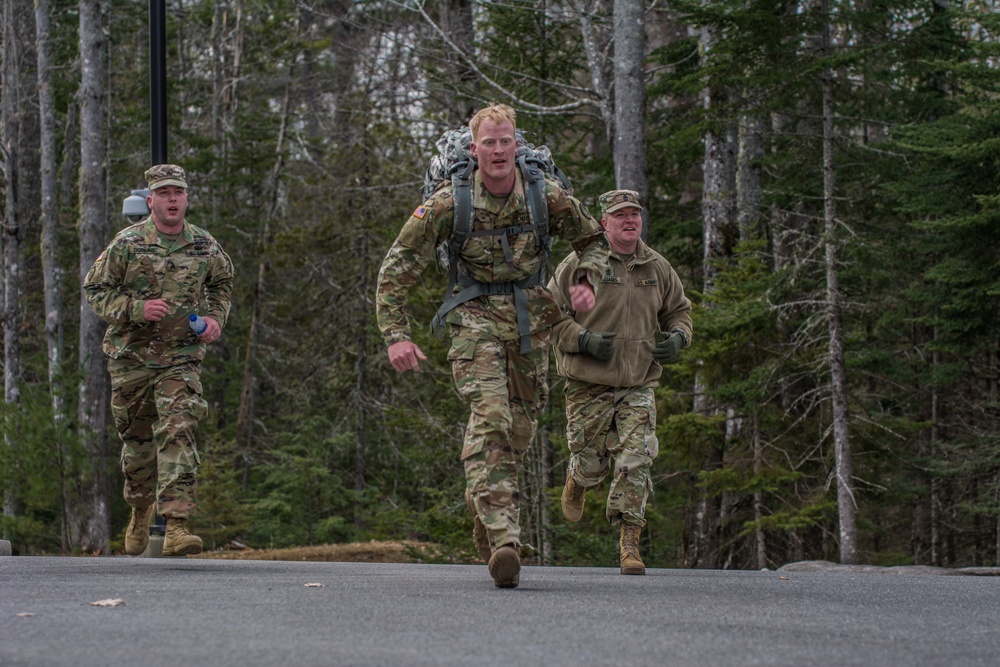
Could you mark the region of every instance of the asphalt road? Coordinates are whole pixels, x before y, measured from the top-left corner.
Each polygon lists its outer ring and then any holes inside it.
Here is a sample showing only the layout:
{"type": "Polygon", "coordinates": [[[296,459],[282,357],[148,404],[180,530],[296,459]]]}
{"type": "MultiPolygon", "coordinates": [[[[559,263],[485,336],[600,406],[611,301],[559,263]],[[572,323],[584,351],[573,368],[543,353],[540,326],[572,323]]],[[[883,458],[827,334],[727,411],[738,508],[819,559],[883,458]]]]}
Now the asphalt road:
{"type": "Polygon", "coordinates": [[[4,557],[0,559],[0,664],[4,667],[127,665],[183,667],[188,665],[239,666],[543,666],[547,667],[730,666],[995,666],[1000,664],[1000,577],[876,573],[673,570],[651,569],[642,577],[619,576],[617,569],[525,567],[519,589],[495,589],[484,566],[198,560],[193,559],[4,557]],[[125,600],[122,606],[98,607],[89,603],[110,599],[125,600]]]}

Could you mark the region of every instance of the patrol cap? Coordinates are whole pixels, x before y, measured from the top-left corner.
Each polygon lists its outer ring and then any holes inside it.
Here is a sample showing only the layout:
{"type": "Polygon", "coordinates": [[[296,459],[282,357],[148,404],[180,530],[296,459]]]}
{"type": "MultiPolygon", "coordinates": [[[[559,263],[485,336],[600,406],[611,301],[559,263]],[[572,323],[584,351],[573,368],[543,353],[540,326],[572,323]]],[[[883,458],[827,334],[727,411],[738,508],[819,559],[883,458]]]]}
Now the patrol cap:
{"type": "Polygon", "coordinates": [[[642,210],[639,200],[639,193],[632,190],[613,190],[602,194],[599,198],[602,214],[611,213],[626,207],[634,207],[642,210]]]}
{"type": "Polygon", "coordinates": [[[145,173],[145,177],[150,191],[167,186],[175,186],[185,188],[189,187],[186,182],[184,170],[179,166],[171,164],[161,164],[149,168],[145,173]]]}

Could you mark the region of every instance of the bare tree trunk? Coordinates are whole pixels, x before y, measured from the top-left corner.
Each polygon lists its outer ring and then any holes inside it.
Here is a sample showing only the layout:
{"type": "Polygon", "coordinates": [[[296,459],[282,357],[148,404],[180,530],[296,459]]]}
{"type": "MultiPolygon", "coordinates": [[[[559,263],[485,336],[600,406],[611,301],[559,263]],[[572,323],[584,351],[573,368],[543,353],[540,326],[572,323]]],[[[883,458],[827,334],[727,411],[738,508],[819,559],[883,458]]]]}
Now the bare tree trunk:
{"type": "Polygon", "coordinates": [[[553,546],[551,518],[549,513],[548,496],[547,491],[552,485],[551,473],[552,447],[548,427],[543,427],[538,443],[539,477],[537,482],[541,491],[539,502],[538,522],[539,526],[538,536],[539,554],[539,565],[551,565],[553,561],[553,546]]]}
{"type": "MultiPolygon", "coordinates": [[[[530,524],[532,543],[536,546],[537,565],[551,565],[553,556],[552,529],[548,503],[548,490],[552,485],[552,449],[550,419],[541,418],[539,422],[534,444],[525,460],[524,468],[526,485],[524,489],[526,493],[522,494],[529,503],[530,524]]],[[[542,418],[546,414],[551,416],[552,404],[550,398],[542,411],[542,418]]]]}
{"type": "MultiPolygon", "coordinates": [[[[718,568],[720,563],[720,524],[722,509],[721,496],[712,494],[701,488],[695,488],[694,493],[695,499],[686,509],[683,563],[686,568],[718,568]]],[[[716,414],[720,408],[709,401],[701,376],[697,375],[695,381],[693,409],[697,414],[716,414]]],[[[701,470],[714,471],[724,464],[724,450],[721,442],[709,445],[707,454],[701,464],[701,470]]],[[[719,434],[720,441],[724,438],[724,434],[719,434]]]]}
{"type": "MultiPolygon", "coordinates": [[[[457,127],[468,122],[475,110],[475,93],[477,89],[478,75],[469,67],[465,58],[450,50],[445,50],[446,69],[453,86],[444,91],[445,96],[444,105],[449,127],[457,127]]],[[[440,3],[440,25],[461,53],[468,54],[473,53],[474,20],[473,15],[473,2],[469,0],[445,0],[440,3]]]]}
{"type": "MultiPolygon", "coordinates": [[[[35,15],[37,39],[38,83],[40,131],[41,242],[44,290],[45,328],[48,357],[48,381],[54,424],[59,435],[63,433],[62,428],[67,422],[64,388],[61,381],[64,352],[64,315],[61,289],[64,271],[59,261],[57,180],[57,168],[53,100],[50,70],[50,12],[48,0],[35,0],[35,15]]],[[[69,548],[65,527],[68,500],[65,479],[62,484],[62,549],[66,552],[69,548]]],[[[58,447],[61,475],[65,474],[64,466],[69,456],[68,443],[60,440],[58,447]]]]}
{"type": "Polygon", "coordinates": [[[57,210],[73,199],[72,195],[74,181],[73,177],[75,161],[78,124],[77,119],[78,104],[72,102],[67,108],[65,128],[63,134],[63,142],[62,163],[59,170],[59,180],[57,210]]]}
{"type": "MultiPolygon", "coordinates": [[[[941,491],[937,477],[931,472],[930,481],[930,563],[935,566],[941,566],[943,561],[942,555],[940,529],[941,521],[940,513],[941,503],[940,495],[941,491]]],[[[940,402],[940,393],[935,385],[931,390],[931,426],[929,458],[933,458],[936,453],[937,445],[941,437],[940,426],[942,418],[940,402]]],[[[940,360],[940,353],[936,351],[932,353],[932,363],[934,367],[938,367],[940,360]]],[[[937,338],[936,328],[932,337],[937,338]]]]}
{"type": "Polygon", "coordinates": [[[333,96],[334,109],[332,131],[332,139],[341,146],[353,146],[358,141],[356,125],[351,117],[350,109],[352,105],[348,98],[356,88],[355,78],[359,68],[359,61],[362,51],[357,41],[365,38],[356,21],[352,20],[351,12],[353,4],[344,0],[336,0],[334,11],[337,18],[330,29],[333,35],[333,48],[336,65],[330,91],[333,96]]]}
{"type": "MultiPolygon", "coordinates": [[[[766,540],[766,534],[761,525],[765,512],[763,492],[759,489],[754,492],[754,518],[757,525],[755,533],[755,544],[756,566],[758,570],[768,567],[766,540]]],[[[753,448],[754,474],[759,477],[765,466],[762,437],[758,415],[753,414],[753,448]]]]}
{"type": "MultiPolygon", "coordinates": [[[[704,244],[704,265],[706,304],[710,307],[718,260],[731,257],[738,234],[735,219],[736,173],[736,135],[734,126],[724,125],[721,130],[710,130],[705,137],[705,156],[703,166],[703,183],[702,205],[704,244]]],[[[686,522],[690,534],[686,539],[684,562],[686,567],[714,568],[720,565],[720,528],[722,508],[722,498],[703,489],[697,489],[697,501],[688,509],[691,514],[686,522]]],[[[718,444],[711,445],[701,468],[708,471],[720,468],[724,462],[724,440],[737,430],[730,418],[718,444]]],[[[701,414],[717,414],[726,409],[710,401],[700,374],[695,381],[694,410],[701,414]]],[[[704,28],[701,36],[703,57],[710,57],[716,38],[710,28],[704,28]]],[[[722,92],[709,86],[704,92],[704,103],[707,109],[717,105],[722,92]]]]}
{"type": "Polygon", "coordinates": [[[249,490],[249,479],[254,460],[253,449],[256,389],[256,348],[262,316],[262,302],[264,294],[267,265],[263,239],[269,234],[269,226],[265,223],[261,236],[262,241],[258,244],[261,259],[258,264],[257,280],[252,296],[251,315],[243,366],[243,379],[236,428],[238,446],[242,446],[242,479],[241,490],[245,495],[249,490]]]}
{"type": "Polygon", "coordinates": [[[758,111],[757,93],[746,91],[745,98],[749,113],[743,114],[739,130],[737,165],[737,220],[740,241],[748,241],[761,235],[761,182],[762,168],[761,163],[764,153],[764,122],[758,111]]]}
{"type": "MultiPolygon", "coordinates": [[[[915,564],[939,565],[937,525],[938,490],[935,473],[924,466],[917,466],[916,471],[918,483],[925,483],[931,492],[914,503],[911,536],[911,548],[915,564]]],[[[939,392],[933,382],[930,387],[929,405],[926,412],[917,417],[930,423],[929,428],[920,434],[916,446],[916,455],[918,460],[925,461],[933,460],[937,440],[939,436],[938,427],[940,417],[938,409],[939,392]]],[[[930,358],[931,367],[935,368],[939,362],[939,353],[933,349],[930,358]]],[[[923,337],[924,333],[917,326],[911,335],[915,342],[923,337]]],[[[936,329],[931,329],[931,343],[936,337],[936,329]]]]}
{"type": "Polygon", "coordinates": [[[63,358],[63,311],[61,287],[64,272],[59,263],[57,192],[56,174],[57,170],[54,119],[54,107],[50,72],[49,29],[49,0],[35,0],[35,11],[37,31],[37,45],[41,167],[40,171],[41,191],[41,251],[44,279],[45,325],[48,353],[48,375],[54,419],[57,425],[65,422],[64,399],[58,378],[63,358]]]}
{"type": "Polygon", "coordinates": [[[735,193],[736,138],[730,126],[719,133],[710,131],[705,138],[704,187],[702,211],[704,222],[705,286],[706,292],[714,291],[714,282],[718,269],[715,263],[720,259],[732,257],[739,234],[735,219],[735,193]]]}
{"type": "MultiPolygon", "coordinates": [[[[856,520],[857,507],[854,487],[847,403],[847,385],[841,300],[838,269],[838,251],[836,237],[836,205],[835,196],[833,71],[828,68],[824,71],[822,85],[823,111],[823,170],[827,300],[833,417],[833,425],[840,534],[840,559],[843,564],[858,564],[856,520]]],[[[829,54],[830,26],[828,20],[824,26],[824,50],[829,54]]],[[[824,14],[828,13],[828,3],[824,0],[823,6],[824,14]]]]}
{"type": "Polygon", "coordinates": [[[590,75],[591,85],[597,96],[602,119],[604,123],[606,144],[610,147],[614,145],[615,129],[614,93],[609,82],[613,80],[612,63],[608,53],[611,47],[611,36],[594,21],[594,16],[599,16],[602,5],[606,4],[607,0],[585,0],[582,7],[577,10],[580,20],[582,40],[587,59],[587,68],[590,75]]]}
{"type": "MultiPolygon", "coordinates": [[[[18,147],[15,142],[4,139],[8,158],[16,158],[8,164],[6,192],[8,204],[4,218],[3,237],[3,247],[4,299],[2,316],[4,333],[4,402],[9,406],[20,406],[21,390],[21,341],[20,334],[22,327],[21,305],[24,288],[22,245],[22,230],[16,209],[19,196],[19,183],[21,176],[17,162],[18,147]]],[[[11,489],[5,484],[5,514],[16,515],[19,503],[16,498],[17,489],[11,489]]],[[[18,444],[15,435],[17,429],[7,426],[4,437],[8,448],[16,451],[18,444]]],[[[8,419],[12,418],[14,411],[8,412],[8,419]]],[[[5,114],[7,120],[13,120],[9,114],[5,114]]]]}
{"type": "Polygon", "coordinates": [[[648,224],[649,206],[646,149],[646,130],[645,126],[646,104],[644,69],[645,53],[645,18],[644,3],[633,0],[614,0],[614,112],[615,116],[614,139],[612,146],[616,184],[618,188],[637,190],[643,205],[644,224],[642,231],[643,240],[648,239],[648,224]]]}
{"type": "MultiPolygon", "coordinates": [[[[4,400],[7,405],[19,405],[21,370],[20,362],[20,308],[24,282],[21,257],[21,232],[19,216],[22,195],[20,185],[22,178],[21,167],[21,114],[24,107],[19,98],[21,89],[20,74],[23,56],[17,34],[19,22],[16,3],[11,0],[5,0],[3,4],[3,41],[2,74],[0,80],[0,140],[2,144],[3,172],[5,184],[5,208],[2,233],[4,290],[2,307],[0,311],[4,334],[4,400]]],[[[18,490],[12,480],[4,480],[3,502],[5,516],[15,516],[20,512],[18,490]]],[[[7,425],[4,437],[6,447],[13,452],[14,468],[18,457],[13,434],[16,430],[7,425]]]]}
{"type": "MultiPolygon", "coordinates": [[[[761,162],[764,153],[763,120],[759,114],[757,94],[750,90],[744,90],[744,104],[748,111],[742,115],[738,133],[738,144],[736,162],[736,216],[739,238],[743,243],[760,237],[761,205],[761,162]]],[[[767,568],[766,534],[761,525],[766,510],[763,490],[758,489],[754,493],[753,499],[754,517],[757,527],[755,531],[755,562],[758,569],[767,568]]],[[[751,417],[754,473],[758,476],[766,466],[761,430],[758,415],[755,411],[751,417]]]]}
{"type": "MultiPolygon", "coordinates": [[[[213,17],[209,38],[212,44],[211,65],[213,89],[210,106],[212,122],[211,124],[212,148],[214,159],[210,177],[213,182],[218,182],[221,175],[214,172],[219,169],[226,170],[225,150],[226,146],[223,120],[222,101],[224,88],[224,60],[223,37],[224,11],[222,2],[215,2],[213,17]]],[[[210,194],[209,204],[211,228],[216,230],[219,223],[219,212],[222,195],[219,188],[213,188],[210,194]]]]}
{"type": "MultiPolygon", "coordinates": [[[[79,390],[78,424],[80,437],[89,460],[80,466],[76,501],[72,505],[73,515],[69,523],[71,545],[87,552],[109,553],[110,544],[107,433],[108,380],[101,345],[106,326],[88,306],[81,287],[79,350],[81,380],[79,390]]],[[[80,285],[106,243],[107,225],[105,98],[105,59],[104,6],[102,0],[80,0],[80,26],[81,84],[80,88],[81,152],[79,208],[80,285]]]]}
{"type": "MultiPolygon", "coordinates": [[[[358,347],[356,365],[356,408],[355,491],[360,502],[356,504],[355,517],[355,525],[359,528],[365,528],[365,505],[363,501],[367,487],[366,478],[367,432],[367,381],[368,367],[367,360],[368,338],[368,328],[366,324],[371,319],[369,288],[369,245],[368,230],[363,228],[356,240],[357,254],[360,260],[359,264],[358,297],[358,347]]],[[[367,187],[367,176],[365,182],[367,187]]]]}

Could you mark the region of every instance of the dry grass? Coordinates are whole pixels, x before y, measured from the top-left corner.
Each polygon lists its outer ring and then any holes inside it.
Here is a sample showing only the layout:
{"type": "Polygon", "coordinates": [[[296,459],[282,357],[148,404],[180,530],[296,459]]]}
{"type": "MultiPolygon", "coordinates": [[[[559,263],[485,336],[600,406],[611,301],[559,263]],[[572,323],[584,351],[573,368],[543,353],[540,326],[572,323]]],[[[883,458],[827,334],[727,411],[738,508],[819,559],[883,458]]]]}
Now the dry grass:
{"type": "Polygon", "coordinates": [[[189,558],[252,560],[304,561],[399,563],[416,563],[438,560],[439,556],[433,544],[410,541],[394,542],[373,541],[365,543],[356,543],[321,545],[281,549],[230,549],[207,552],[189,558]]]}

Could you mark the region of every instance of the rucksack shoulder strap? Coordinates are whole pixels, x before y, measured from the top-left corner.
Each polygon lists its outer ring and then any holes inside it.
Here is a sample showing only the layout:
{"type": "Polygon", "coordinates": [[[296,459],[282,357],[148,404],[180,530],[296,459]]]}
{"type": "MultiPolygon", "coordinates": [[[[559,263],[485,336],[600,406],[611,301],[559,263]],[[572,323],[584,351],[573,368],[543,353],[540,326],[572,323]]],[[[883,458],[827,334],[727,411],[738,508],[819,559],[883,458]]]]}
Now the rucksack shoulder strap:
{"type": "MultiPolygon", "coordinates": [[[[472,177],[477,164],[471,160],[454,164],[450,173],[452,181],[452,192],[454,205],[452,234],[448,246],[448,284],[445,292],[446,298],[451,296],[459,276],[458,272],[459,258],[463,246],[472,228],[473,211],[472,198],[472,177]]],[[[439,334],[444,324],[444,313],[440,310],[431,323],[431,330],[439,334]]]]}
{"type": "Polygon", "coordinates": [[[525,197],[531,221],[535,225],[537,237],[547,259],[552,247],[552,240],[549,233],[547,203],[545,193],[545,173],[540,162],[521,154],[517,159],[517,162],[522,174],[525,188],[525,197]]]}
{"type": "Polygon", "coordinates": [[[476,164],[471,160],[457,165],[451,176],[453,185],[454,215],[453,231],[450,244],[450,259],[456,259],[472,227],[473,210],[472,199],[472,178],[476,164]]]}

